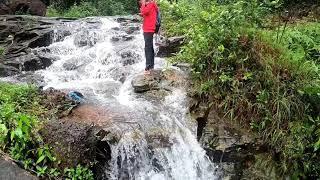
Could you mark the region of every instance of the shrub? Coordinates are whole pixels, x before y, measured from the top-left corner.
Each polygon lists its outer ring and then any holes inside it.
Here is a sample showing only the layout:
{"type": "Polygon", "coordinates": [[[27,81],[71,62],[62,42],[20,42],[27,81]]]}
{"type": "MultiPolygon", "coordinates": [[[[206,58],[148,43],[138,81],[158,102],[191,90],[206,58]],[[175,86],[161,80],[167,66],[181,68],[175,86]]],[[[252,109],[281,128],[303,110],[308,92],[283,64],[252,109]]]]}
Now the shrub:
{"type": "Polygon", "coordinates": [[[93,1],[76,1],[78,2],[72,1],[67,1],[63,3],[59,1],[54,1],[48,10],[47,16],[51,16],[52,17],[57,16],[72,17],[79,18],[91,16],[108,16],[121,15],[134,14],[138,12],[138,9],[136,1],[132,0],[133,1],[122,0],[118,1],[106,0],[95,0],[93,1]]]}
{"type": "Polygon", "coordinates": [[[80,5],[76,5],[71,7],[68,11],[65,12],[63,16],[65,17],[69,17],[80,18],[91,16],[95,16],[99,15],[98,10],[97,8],[90,3],[86,2],[85,2],[80,5]]]}
{"type": "Polygon", "coordinates": [[[177,4],[161,3],[162,11],[164,15],[164,26],[168,35],[186,35],[186,43],[177,56],[171,60],[176,61],[186,61],[192,65],[195,88],[198,90],[199,95],[205,99],[211,99],[219,114],[229,119],[240,122],[246,127],[259,134],[266,143],[272,147],[275,153],[279,154],[280,160],[278,164],[279,173],[298,178],[313,178],[319,176],[320,168],[319,150],[320,146],[319,133],[320,92],[319,61],[319,34],[320,28],[319,23],[309,23],[298,25],[290,25],[285,31],[275,29],[268,30],[260,28],[265,16],[270,9],[271,4],[261,4],[256,0],[247,1],[209,2],[200,0],[192,3],[186,0],[177,4]],[[173,24],[180,21],[177,26],[173,24]]]}

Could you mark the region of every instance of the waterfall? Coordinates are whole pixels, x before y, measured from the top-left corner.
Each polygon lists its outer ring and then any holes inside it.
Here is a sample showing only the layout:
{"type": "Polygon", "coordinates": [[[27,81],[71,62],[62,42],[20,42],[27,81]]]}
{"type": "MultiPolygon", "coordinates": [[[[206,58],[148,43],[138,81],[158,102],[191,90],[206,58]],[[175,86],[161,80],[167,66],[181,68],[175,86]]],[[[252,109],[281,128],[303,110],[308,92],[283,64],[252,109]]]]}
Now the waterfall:
{"type": "MultiPolygon", "coordinates": [[[[118,124],[123,133],[119,142],[111,147],[112,157],[109,163],[110,168],[106,169],[106,174],[112,179],[160,180],[164,179],[183,180],[208,180],[217,179],[215,164],[211,163],[196,139],[196,124],[188,114],[188,104],[186,91],[184,87],[176,87],[160,101],[152,101],[138,94],[134,93],[131,82],[136,76],[143,73],[145,63],[144,56],[144,42],[139,23],[117,22],[116,18],[107,17],[103,18],[89,18],[66,23],[55,30],[55,42],[48,47],[36,49],[40,53],[44,53],[48,56],[55,57],[56,61],[46,69],[37,71],[36,74],[44,76],[45,88],[51,87],[62,90],[77,90],[85,95],[87,103],[92,103],[107,107],[112,107],[126,112],[129,123],[118,124]],[[70,32],[64,37],[65,31],[70,32]]],[[[163,58],[155,58],[156,69],[175,68],[167,66],[163,58]]]]}

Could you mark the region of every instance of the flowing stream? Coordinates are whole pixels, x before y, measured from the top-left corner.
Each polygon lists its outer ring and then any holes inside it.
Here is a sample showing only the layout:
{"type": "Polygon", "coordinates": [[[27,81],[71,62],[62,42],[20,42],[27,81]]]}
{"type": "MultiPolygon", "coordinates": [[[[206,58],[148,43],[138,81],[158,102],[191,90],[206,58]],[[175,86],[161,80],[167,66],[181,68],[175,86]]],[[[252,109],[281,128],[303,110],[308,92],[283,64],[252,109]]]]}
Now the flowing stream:
{"type": "MultiPolygon", "coordinates": [[[[39,52],[57,59],[48,69],[38,71],[35,73],[44,77],[45,88],[51,87],[63,90],[78,90],[86,96],[86,103],[92,103],[107,107],[112,107],[127,115],[125,123],[118,123],[118,128],[124,132],[119,142],[111,147],[112,153],[112,158],[110,162],[110,168],[106,169],[106,173],[110,179],[122,179],[161,180],[165,179],[182,180],[212,180],[217,178],[215,165],[210,162],[204,151],[197,142],[195,133],[197,124],[189,117],[187,108],[188,104],[185,87],[176,88],[161,101],[153,101],[133,92],[131,83],[134,77],[143,73],[145,61],[144,56],[144,42],[139,23],[121,21],[117,21],[113,18],[90,18],[82,20],[68,22],[56,29],[55,36],[55,42],[48,47],[36,49],[39,52]]],[[[173,68],[167,66],[164,59],[156,58],[156,69],[173,68]]]]}

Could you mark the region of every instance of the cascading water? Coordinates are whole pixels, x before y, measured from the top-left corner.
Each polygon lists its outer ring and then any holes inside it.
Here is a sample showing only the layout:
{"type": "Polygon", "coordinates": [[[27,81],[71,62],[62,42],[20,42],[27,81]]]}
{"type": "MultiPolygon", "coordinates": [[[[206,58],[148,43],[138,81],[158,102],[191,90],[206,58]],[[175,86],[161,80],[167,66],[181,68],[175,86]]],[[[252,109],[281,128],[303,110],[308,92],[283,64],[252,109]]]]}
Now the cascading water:
{"type": "MultiPolygon", "coordinates": [[[[135,76],[143,73],[144,65],[144,46],[143,37],[140,30],[135,31],[141,25],[133,23],[119,23],[111,18],[92,18],[88,19],[65,23],[62,30],[57,30],[55,37],[57,41],[48,47],[36,50],[57,59],[49,68],[35,72],[44,77],[46,88],[51,87],[66,90],[78,90],[85,95],[87,103],[93,103],[108,107],[113,107],[129,114],[127,122],[117,127],[124,132],[119,142],[111,147],[112,153],[112,158],[110,162],[110,168],[105,171],[111,179],[150,179],[154,180],[171,179],[177,180],[216,179],[216,168],[206,156],[204,151],[197,142],[195,135],[196,126],[187,114],[187,98],[184,87],[176,88],[162,101],[150,101],[134,93],[131,82],[135,76]],[[60,36],[65,32],[71,32],[65,37],[60,36]]],[[[156,58],[156,68],[165,68],[164,59],[156,58]]]]}

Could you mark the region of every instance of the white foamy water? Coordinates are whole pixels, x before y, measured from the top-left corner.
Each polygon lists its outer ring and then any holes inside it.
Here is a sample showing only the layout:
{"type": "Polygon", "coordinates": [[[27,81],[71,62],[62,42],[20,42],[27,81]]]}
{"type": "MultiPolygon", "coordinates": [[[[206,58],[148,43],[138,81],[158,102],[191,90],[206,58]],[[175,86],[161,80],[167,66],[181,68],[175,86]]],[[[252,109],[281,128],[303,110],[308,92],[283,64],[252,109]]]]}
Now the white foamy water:
{"type": "MultiPolygon", "coordinates": [[[[144,45],[142,33],[140,30],[128,35],[125,29],[129,27],[134,28],[140,24],[130,24],[123,26],[110,18],[94,18],[89,20],[80,20],[75,22],[65,23],[65,29],[72,33],[62,41],[54,43],[45,49],[49,49],[48,55],[58,58],[49,68],[35,73],[44,76],[45,88],[52,87],[57,89],[78,90],[86,96],[88,101],[102,104],[106,106],[117,106],[127,110],[132,116],[127,120],[137,125],[132,128],[128,127],[119,142],[112,146],[112,158],[110,162],[110,167],[106,172],[111,179],[156,180],[202,180],[215,179],[216,167],[210,161],[195,138],[196,125],[187,114],[187,106],[186,93],[183,87],[174,89],[163,101],[155,103],[135,94],[131,85],[132,78],[144,72],[144,45]],[[125,41],[126,38],[133,39],[125,41]]],[[[164,59],[156,58],[156,68],[165,68],[164,59]]],[[[56,39],[62,36],[57,32],[56,39]]]]}

